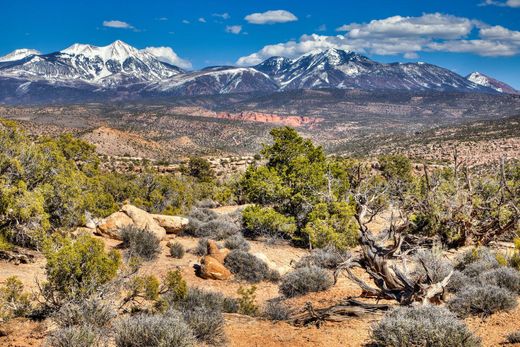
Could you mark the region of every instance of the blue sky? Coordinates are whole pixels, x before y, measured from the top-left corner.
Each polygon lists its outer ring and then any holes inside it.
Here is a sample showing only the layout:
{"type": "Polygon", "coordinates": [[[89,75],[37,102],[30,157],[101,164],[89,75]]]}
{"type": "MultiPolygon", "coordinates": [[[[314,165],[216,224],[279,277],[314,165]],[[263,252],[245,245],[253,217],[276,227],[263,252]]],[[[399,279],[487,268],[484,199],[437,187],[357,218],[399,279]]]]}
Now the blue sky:
{"type": "Polygon", "coordinates": [[[478,70],[520,88],[520,0],[410,0],[316,1],[278,0],[180,1],[172,0],[146,1],[39,1],[3,1],[0,14],[0,56],[18,48],[33,48],[45,53],[61,50],[77,42],[103,46],[120,39],[138,48],[153,47],[172,47],[183,65],[198,68],[210,65],[231,64],[253,64],[273,54],[294,57],[311,50],[332,47],[355,50],[376,60],[385,62],[402,61],[424,61],[452,69],[462,75],[478,70]]]}

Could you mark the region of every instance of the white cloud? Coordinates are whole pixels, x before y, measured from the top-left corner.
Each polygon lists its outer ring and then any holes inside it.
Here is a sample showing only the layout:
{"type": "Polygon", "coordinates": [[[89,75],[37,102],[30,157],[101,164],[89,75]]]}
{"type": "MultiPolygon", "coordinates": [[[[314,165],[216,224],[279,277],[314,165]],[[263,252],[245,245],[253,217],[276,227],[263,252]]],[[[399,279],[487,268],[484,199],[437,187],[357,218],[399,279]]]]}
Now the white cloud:
{"type": "Polygon", "coordinates": [[[240,25],[233,25],[231,26],[226,26],[225,31],[229,33],[235,34],[239,34],[242,30],[242,26],[240,25]]]}
{"type": "Polygon", "coordinates": [[[166,17],[160,17],[155,20],[162,21],[166,21],[169,19],[166,17]]]}
{"type": "Polygon", "coordinates": [[[206,19],[202,17],[201,17],[197,19],[199,20],[198,21],[201,23],[206,23],[206,19]]]}
{"type": "Polygon", "coordinates": [[[508,0],[504,2],[503,1],[493,0],[485,0],[484,2],[480,4],[480,6],[484,6],[491,5],[505,7],[520,8],[520,0],[508,0]]]}
{"type": "Polygon", "coordinates": [[[185,19],[183,19],[182,22],[184,24],[190,24],[190,21],[185,19]]]}
{"type": "Polygon", "coordinates": [[[114,28],[127,29],[134,29],[134,27],[128,23],[123,21],[115,20],[110,20],[108,21],[103,21],[103,26],[106,27],[114,28]]]}
{"type": "Polygon", "coordinates": [[[213,13],[212,16],[222,18],[220,19],[226,20],[230,18],[230,15],[226,12],[224,13],[213,13]]]}
{"type": "Polygon", "coordinates": [[[406,17],[396,16],[360,24],[352,23],[341,26],[336,30],[345,32],[335,36],[317,35],[319,34],[303,35],[297,40],[265,46],[257,52],[238,59],[237,63],[241,65],[254,65],[272,56],[283,56],[293,58],[314,50],[321,50],[332,48],[355,51],[364,54],[391,55],[401,54],[410,59],[415,59],[419,52],[437,51],[469,53],[485,56],[508,56],[520,54],[520,32],[511,30],[500,26],[490,26],[484,23],[466,18],[436,13],[413,17],[406,17]],[[478,38],[471,38],[476,31],[478,38]]]}
{"type": "Polygon", "coordinates": [[[261,13],[255,13],[247,15],[244,19],[252,24],[267,24],[282,23],[296,21],[299,19],[295,15],[288,11],[284,10],[271,10],[261,13]]]}
{"type": "Polygon", "coordinates": [[[174,52],[172,48],[162,46],[164,47],[149,47],[145,48],[141,51],[149,53],[155,57],[159,60],[179,67],[185,69],[189,69],[193,66],[189,61],[181,58],[174,52]]]}
{"type": "Polygon", "coordinates": [[[368,23],[358,24],[357,23],[347,24],[337,28],[337,31],[347,31],[349,37],[354,38],[395,37],[431,37],[449,39],[463,37],[469,34],[473,27],[472,21],[466,18],[452,16],[438,13],[432,14],[425,14],[419,17],[409,17],[395,16],[379,20],[373,20],[368,23]]]}

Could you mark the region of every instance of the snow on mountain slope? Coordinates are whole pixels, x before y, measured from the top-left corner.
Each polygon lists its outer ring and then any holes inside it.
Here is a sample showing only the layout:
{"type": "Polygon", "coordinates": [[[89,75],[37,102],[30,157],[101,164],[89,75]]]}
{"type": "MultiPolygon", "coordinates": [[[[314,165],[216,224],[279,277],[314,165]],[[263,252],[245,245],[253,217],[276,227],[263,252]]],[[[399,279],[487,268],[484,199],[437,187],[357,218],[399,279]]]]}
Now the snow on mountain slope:
{"type": "Polygon", "coordinates": [[[516,94],[520,94],[520,92],[515,89],[509,85],[479,72],[474,72],[465,77],[470,81],[479,85],[491,88],[501,93],[516,94]]]}
{"type": "Polygon", "coordinates": [[[421,63],[402,63],[384,64],[376,62],[354,52],[332,49],[322,51],[314,51],[295,59],[276,57],[271,58],[256,66],[255,68],[273,77],[283,90],[317,88],[367,89],[371,90],[384,89],[454,91],[491,91],[485,87],[478,85],[451,71],[433,65],[421,63]]]}
{"type": "Polygon", "coordinates": [[[268,75],[253,68],[241,68],[222,66],[220,67],[212,67],[178,76],[177,77],[162,81],[150,86],[147,90],[165,93],[188,95],[199,95],[224,94],[242,92],[267,91],[276,91],[278,88],[276,84],[268,75]]]}
{"type": "Polygon", "coordinates": [[[47,80],[55,82],[79,80],[107,87],[113,87],[123,84],[154,81],[162,80],[179,74],[183,72],[180,68],[160,61],[150,53],[141,51],[121,41],[116,41],[110,45],[102,47],[80,44],[75,44],[59,52],[43,55],[30,56],[28,60],[24,60],[0,67],[2,74],[11,77],[25,78],[31,80],[47,80]]]}
{"type": "Polygon", "coordinates": [[[12,52],[6,55],[0,57],[0,62],[7,62],[20,60],[32,55],[38,55],[42,53],[38,51],[33,49],[17,49],[12,52]]]}

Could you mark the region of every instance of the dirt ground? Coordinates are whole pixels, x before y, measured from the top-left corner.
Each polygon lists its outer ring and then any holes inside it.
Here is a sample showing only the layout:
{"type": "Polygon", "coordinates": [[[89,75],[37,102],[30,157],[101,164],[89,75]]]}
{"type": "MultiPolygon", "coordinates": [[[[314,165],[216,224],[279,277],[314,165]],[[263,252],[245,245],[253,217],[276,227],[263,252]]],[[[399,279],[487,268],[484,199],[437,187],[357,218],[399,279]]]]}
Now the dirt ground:
{"type": "MultiPolygon", "coordinates": [[[[264,320],[236,314],[225,314],[226,330],[229,346],[258,346],[267,347],[282,346],[286,347],[319,346],[366,346],[369,341],[371,327],[381,316],[360,319],[356,318],[340,323],[326,323],[319,328],[313,327],[296,327],[283,322],[274,323],[264,320]]],[[[235,280],[224,281],[204,280],[195,276],[193,265],[198,263],[199,257],[189,252],[181,259],[175,259],[169,256],[169,251],[166,245],[167,241],[162,241],[163,249],[158,260],[144,264],[140,271],[144,274],[153,274],[160,278],[170,270],[179,268],[190,286],[198,286],[221,292],[226,295],[236,297],[238,288],[243,284],[235,280]]],[[[483,340],[483,346],[499,346],[505,343],[505,337],[509,333],[520,329],[520,306],[513,311],[499,313],[485,319],[474,317],[467,319],[468,326],[483,340]]],[[[25,319],[16,319],[0,325],[0,347],[18,347],[41,346],[51,326],[49,321],[37,322],[25,319]]],[[[299,309],[309,300],[316,308],[332,305],[347,297],[360,295],[361,290],[343,275],[336,285],[324,292],[314,293],[288,300],[292,308],[299,309]]],[[[251,252],[267,258],[271,267],[278,269],[282,273],[288,271],[293,263],[306,254],[307,250],[295,248],[287,244],[268,244],[256,241],[251,241],[251,252]]],[[[0,284],[8,277],[14,275],[18,276],[29,290],[36,291],[36,280],[44,280],[45,259],[37,255],[35,263],[16,265],[0,261],[0,284]]],[[[260,307],[268,300],[278,296],[278,285],[266,282],[257,284],[257,303],[260,307]]],[[[196,247],[197,239],[190,237],[174,237],[188,250],[196,247]]],[[[119,241],[104,239],[107,248],[116,247],[119,241]]],[[[355,274],[367,279],[366,275],[360,271],[355,274]]]]}

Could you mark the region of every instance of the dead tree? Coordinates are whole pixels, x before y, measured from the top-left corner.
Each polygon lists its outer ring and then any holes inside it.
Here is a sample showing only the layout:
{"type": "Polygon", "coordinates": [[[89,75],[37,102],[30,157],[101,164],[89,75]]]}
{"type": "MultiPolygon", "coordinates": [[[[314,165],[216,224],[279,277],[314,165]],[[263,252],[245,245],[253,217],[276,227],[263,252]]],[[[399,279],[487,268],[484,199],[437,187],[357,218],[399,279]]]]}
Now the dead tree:
{"type": "Polygon", "coordinates": [[[366,216],[369,211],[366,199],[362,196],[357,196],[358,210],[355,216],[360,229],[360,235],[361,255],[357,258],[350,258],[338,267],[335,274],[336,279],[340,272],[345,271],[350,279],[360,286],[363,291],[362,296],[369,297],[394,300],[403,305],[407,305],[417,302],[425,303],[442,301],[444,290],[451,277],[451,273],[439,283],[433,283],[430,269],[425,263],[418,264],[424,268],[426,275],[418,278],[411,278],[395,264],[398,260],[403,261],[405,254],[402,254],[401,249],[403,240],[402,233],[409,226],[405,223],[398,227],[391,225],[389,229],[393,229],[393,244],[387,247],[378,244],[367,226],[366,216]],[[354,274],[352,269],[356,267],[364,269],[372,279],[376,287],[371,286],[354,274]]]}

